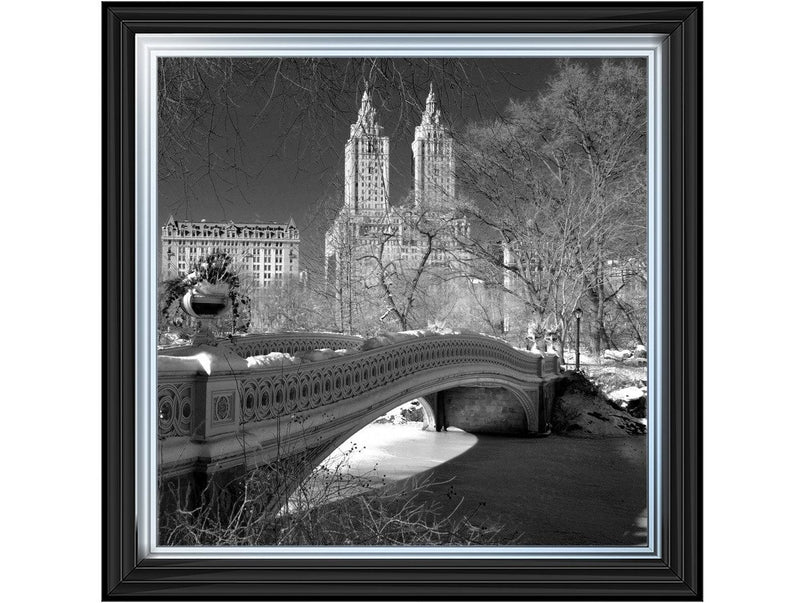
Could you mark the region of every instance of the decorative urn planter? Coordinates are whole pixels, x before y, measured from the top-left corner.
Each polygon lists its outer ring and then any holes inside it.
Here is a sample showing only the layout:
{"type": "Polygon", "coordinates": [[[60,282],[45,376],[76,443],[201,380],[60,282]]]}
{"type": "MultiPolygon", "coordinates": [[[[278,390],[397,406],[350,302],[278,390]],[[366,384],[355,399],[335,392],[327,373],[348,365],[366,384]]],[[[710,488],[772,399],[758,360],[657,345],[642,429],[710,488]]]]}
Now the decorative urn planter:
{"type": "Polygon", "coordinates": [[[207,283],[201,283],[185,293],[181,301],[181,307],[188,314],[193,317],[201,319],[210,319],[214,318],[220,314],[227,308],[229,301],[228,290],[229,292],[229,286],[225,284],[219,285],[214,285],[207,283]]]}
{"type": "Polygon", "coordinates": [[[224,283],[220,284],[211,284],[203,281],[185,293],[181,300],[181,307],[189,315],[199,319],[198,331],[192,341],[193,346],[204,345],[216,345],[217,341],[210,327],[210,321],[225,311],[229,303],[229,285],[224,283]]]}

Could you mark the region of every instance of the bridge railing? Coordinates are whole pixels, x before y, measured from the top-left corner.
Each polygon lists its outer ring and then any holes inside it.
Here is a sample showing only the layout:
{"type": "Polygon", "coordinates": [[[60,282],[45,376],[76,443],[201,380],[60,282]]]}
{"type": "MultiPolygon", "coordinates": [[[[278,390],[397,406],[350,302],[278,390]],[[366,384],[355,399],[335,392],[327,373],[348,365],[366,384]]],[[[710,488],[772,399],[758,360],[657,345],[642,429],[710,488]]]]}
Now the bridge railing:
{"type": "MultiPolygon", "coordinates": [[[[201,442],[236,430],[239,425],[274,420],[361,396],[434,369],[453,366],[473,367],[524,382],[536,382],[559,372],[557,356],[545,357],[515,349],[502,341],[479,335],[440,335],[410,339],[369,350],[353,350],[339,357],[315,362],[260,368],[245,368],[244,363],[222,363],[224,370],[160,370],[158,384],[159,438],[182,437],[201,442]]],[[[263,350],[261,342],[248,347],[244,342],[234,349],[240,354],[263,350]]]]}
{"type": "MultiPolygon", "coordinates": [[[[335,333],[287,332],[279,333],[238,335],[231,339],[221,339],[218,344],[232,349],[239,355],[245,358],[251,356],[264,355],[273,352],[285,353],[293,355],[303,352],[327,348],[334,349],[355,349],[360,347],[365,340],[361,337],[335,333]]],[[[196,350],[193,346],[188,345],[162,349],[159,354],[174,356],[185,355],[196,350]]]]}
{"type": "Polygon", "coordinates": [[[333,349],[358,349],[365,340],[360,337],[334,333],[297,333],[289,332],[283,333],[252,335],[237,337],[232,341],[231,346],[238,355],[245,357],[262,355],[274,352],[279,352],[293,355],[303,352],[328,348],[333,349]]]}

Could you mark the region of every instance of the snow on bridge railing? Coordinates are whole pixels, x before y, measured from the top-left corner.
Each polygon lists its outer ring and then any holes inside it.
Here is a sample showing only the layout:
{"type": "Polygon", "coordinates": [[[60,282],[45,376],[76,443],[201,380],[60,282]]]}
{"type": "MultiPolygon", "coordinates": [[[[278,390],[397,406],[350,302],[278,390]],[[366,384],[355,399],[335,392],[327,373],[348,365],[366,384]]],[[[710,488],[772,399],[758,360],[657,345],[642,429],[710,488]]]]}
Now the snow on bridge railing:
{"type": "MultiPolygon", "coordinates": [[[[218,339],[218,345],[230,347],[239,355],[245,358],[251,356],[263,355],[275,352],[284,353],[293,355],[302,352],[326,348],[339,349],[352,349],[360,347],[365,340],[361,337],[337,333],[315,332],[281,332],[275,333],[238,335],[230,338],[222,338],[218,339]]],[[[159,350],[160,355],[175,356],[182,356],[197,349],[190,345],[166,347],[159,350]]]]}
{"type": "Polygon", "coordinates": [[[304,352],[328,348],[333,349],[355,349],[360,347],[365,340],[360,337],[334,333],[285,332],[281,333],[248,335],[235,337],[230,344],[236,353],[244,358],[277,352],[293,355],[304,352]]]}
{"type": "Polygon", "coordinates": [[[516,380],[534,382],[558,373],[558,357],[517,350],[501,340],[477,334],[412,335],[394,334],[365,340],[363,349],[312,351],[292,356],[275,353],[269,355],[267,367],[260,358],[244,358],[225,347],[197,349],[198,354],[159,357],[159,437],[188,436],[201,440],[232,430],[236,425],[275,419],[368,394],[434,369],[474,367],[516,380]]]}

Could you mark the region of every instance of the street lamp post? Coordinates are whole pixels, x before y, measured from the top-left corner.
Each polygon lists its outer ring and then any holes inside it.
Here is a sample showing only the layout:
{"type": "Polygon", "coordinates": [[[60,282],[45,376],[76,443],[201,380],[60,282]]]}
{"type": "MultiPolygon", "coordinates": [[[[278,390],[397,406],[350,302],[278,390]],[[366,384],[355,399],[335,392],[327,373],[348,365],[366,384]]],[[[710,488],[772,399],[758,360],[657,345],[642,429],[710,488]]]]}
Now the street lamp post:
{"type": "Polygon", "coordinates": [[[580,369],[580,353],[579,349],[580,335],[580,323],[583,312],[579,307],[574,310],[574,315],[576,319],[576,350],[575,369],[577,373],[580,369]]]}

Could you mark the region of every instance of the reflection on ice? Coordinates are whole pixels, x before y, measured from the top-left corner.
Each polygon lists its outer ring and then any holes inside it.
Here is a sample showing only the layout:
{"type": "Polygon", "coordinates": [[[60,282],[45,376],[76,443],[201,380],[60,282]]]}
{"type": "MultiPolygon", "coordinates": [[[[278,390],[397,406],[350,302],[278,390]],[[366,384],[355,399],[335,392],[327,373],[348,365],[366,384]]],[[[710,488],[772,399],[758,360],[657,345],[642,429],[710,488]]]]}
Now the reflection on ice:
{"type": "Polygon", "coordinates": [[[405,479],[439,465],[461,454],[472,447],[477,441],[477,437],[451,427],[447,432],[423,431],[421,422],[400,424],[381,424],[373,423],[355,434],[324,461],[324,465],[340,461],[348,454],[347,465],[350,473],[357,475],[368,474],[372,472],[390,482],[405,479]]]}
{"type": "Polygon", "coordinates": [[[423,422],[388,423],[372,423],[351,437],[320,464],[296,491],[287,499],[282,512],[294,512],[301,508],[313,507],[368,492],[414,476],[439,465],[467,451],[478,441],[477,437],[455,428],[440,432],[432,430],[423,431],[423,422]]]}

